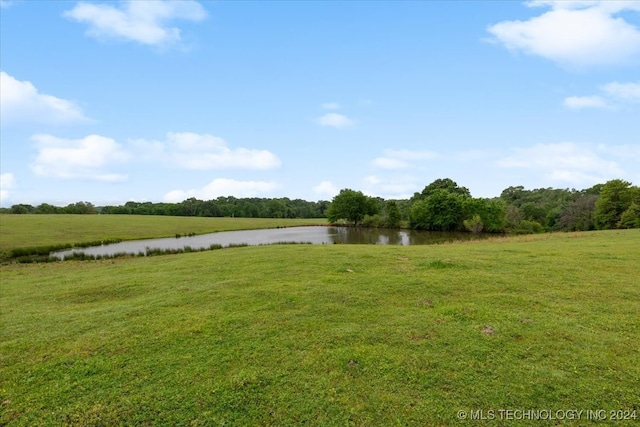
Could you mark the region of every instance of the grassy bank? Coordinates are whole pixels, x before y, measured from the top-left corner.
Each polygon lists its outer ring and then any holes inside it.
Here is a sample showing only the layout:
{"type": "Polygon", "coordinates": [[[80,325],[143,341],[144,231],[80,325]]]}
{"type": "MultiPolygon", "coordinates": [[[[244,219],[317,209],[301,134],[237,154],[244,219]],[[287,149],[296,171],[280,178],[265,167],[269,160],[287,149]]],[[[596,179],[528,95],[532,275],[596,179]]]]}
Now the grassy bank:
{"type": "Polygon", "coordinates": [[[278,245],[146,258],[1,266],[0,424],[16,425],[381,425],[628,425],[604,420],[526,421],[500,419],[498,410],[607,410],[640,411],[640,279],[638,273],[639,230],[525,236],[472,243],[429,246],[278,245]],[[495,420],[459,420],[460,411],[494,410],[495,420]]]}
{"type": "Polygon", "coordinates": [[[63,247],[110,240],[132,240],[165,237],[173,237],[177,235],[203,234],[212,232],[307,225],[327,225],[327,219],[222,218],[150,216],[134,215],[0,215],[0,260],[9,256],[11,251],[15,249],[27,250],[40,248],[44,254],[63,247]]]}

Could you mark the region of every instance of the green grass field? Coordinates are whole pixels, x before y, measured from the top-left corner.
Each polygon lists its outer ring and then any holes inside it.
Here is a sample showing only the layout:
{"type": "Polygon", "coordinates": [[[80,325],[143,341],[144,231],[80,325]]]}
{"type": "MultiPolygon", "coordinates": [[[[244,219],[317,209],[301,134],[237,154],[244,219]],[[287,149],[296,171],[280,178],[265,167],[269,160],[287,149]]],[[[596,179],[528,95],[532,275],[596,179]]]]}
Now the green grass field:
{"type": "Polygon", "coordinates": [[[534,235],[469,243],[428,246],[286,245],[235,248],[187,254],[93,261],[0,266],[0,425],[19,426],[44,425],[353,425],[360,426],[637,425],[640,420],[612,421],[611,415],[640,415],[640,231],[639,230],[534,235]],[[500,410],[585,411],[580,419],[521,421],[500,410]],[[587,420],[587,411],[606,410],[597,419],[587,420]],[[481,409],[488,420],[471,420],[481,409]],[[458,411],[465,411],[466,419],[459,419],[458,411]]]}
{"type": "Polygon", "coordinates": [[[56,245],[72,245],[111,239],[132,240],[162,237],[172,237],[176,235],[201,234],[223,231],[241,230],[306,225],[327,225],[326,218],[312,219],[232,218],[182,217],[127,215],[0,215],[0,260],[7,255],[10,250],[16,248],[25,248],[46,247],[56,245]]]}
{"type": "Polygon", "coordinates": [[[201,234],[223,231],[240,230],[308,225],[327,225],[326,218],[311,219],[234,218],[188,217],[125,215],[0,215],[0,251],[19,247],[42,246],[117,238],[127,240],[167,237],[172,237],[178,234],[184,235],[192,233],[201,234]]]}

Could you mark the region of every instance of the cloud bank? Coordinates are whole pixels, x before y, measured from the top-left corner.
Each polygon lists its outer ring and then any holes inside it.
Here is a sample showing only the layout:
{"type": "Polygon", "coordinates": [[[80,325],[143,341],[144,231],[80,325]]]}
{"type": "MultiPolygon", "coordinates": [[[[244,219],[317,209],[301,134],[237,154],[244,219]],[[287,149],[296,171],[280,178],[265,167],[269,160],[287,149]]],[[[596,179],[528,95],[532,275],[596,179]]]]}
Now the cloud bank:
{"type": "Polygon", "coordinates": [[[330,181],[323,181],[316,185],[313,189],[314,193],[320,196],[332,198],[339,193],[339,189],[330,181]]]}
{"type": "Polygon", "coordinates": [[[611,82],[599,87],[603,95],[579,96],[572,96],[564,99],[564,106],[572,109],[595,108],[610,108],[631,103],[640,103],[640,82],[629,82],[625,83],[615,82],[611,82]]]}
{"type": "Polygon", "coordinates": [[[564,105],[568,108],[572,109],[595,108],[608,108],[609,104],[600,96],[571,96],[564,99],[564,105]]]}
{"type": "Polygon", "coordinates": [[[525,3],[531,7],[545,7],[551,10],[525,21],[516,20],[499,22],[487,28],[494,41],[503,45],[510,50],[543,57],[553,61],[563,66],[572,67],[606,66],[637,63],[640,52],[640,28],[618,15],[622,12],[640,13],[640,1],[588,1],[536,0],[525,3]]]}
{"type": "Polygon", "coordinates": [[[36,87],[29,81],[20,81],[3,71],[0,71],[0,111],[0,122],[2,126],[24,123],[61,124],[84,122],[88,121],[80,107],[73,102],[50,95],[40,93],[36,87]]]}
{"type": "MultiPolygon", "coordinates": [[[[572,142],[559,142],[561,143],[539,144],[525,148],[514,148],[512,154],[498,160],[496,165],[502,168],[518,168],[539,171],[548,181],[573,185],[580,185],[606,181],[613,176],[624,176],[625,172],[616,161],[608,159],[600,155],[589,146],[572,142]]],[[[599,149],[601,153],[605,149],[599,149]]]]}
{"type": "Polygon", "coordinates": [[[10,191],[16,187],[16,181],[14,175],[11,173],[4,173],[0,175],[0,205],[8,199],[10,195],[10,191]]]}
{"type": "Polygon", "coordinates": [[[335,113],[327,113],[317,119],[316,121],[319,125],[323,126],[332,127],[337,129],[341,129],[351,127],[356,123],[353,120],[344,115],[335,113]]]}
{"type": "Polygon", "coordinates": [[[197,170],[220,169],[271,169],[280,166],[281,162],[276,155],[266,150],[239,148],[230,148],[224,139],[208,134],[200,134],[189,132],[168,132],[165,141],[139,139],[131,141],[132,145],[142,152],[142,156],[152,161],[159,161],[172,166],[186,169],[197,170]]]}
{"type": "Polygon", "coordinates": [[[633,102],[640,102],[640,81],[636,82],[630,82],[626,83],[612,82],[604,85],[601,88],[608,96],[622,100],[633,102]]]}
{"type": "Polygon", "coordinates": [[[209,200],[224,196],[232,196],[240,198],[245,197],[255,197],[267,194],[278,188],[278,184],[272,181],[239,181],[231,179],[217,178],[208,184],[200,188],[187,190],[173,190],[164,195],[164,202],[176,203],[193,197],[202,200],[209,200]]]}
{"type": "Polygon", "coordinates": [[[396,170],[409,169],[417,166],[420,162],[434,159],[438,157],[437,153],[426,150],[384,150],[384,156],[375,158],[372,162],[372,165],[377,168],[391,170],[396,170]]]}
{"type": "Polygon", "coordinates": [[[101,40],[111,39],[131,41],[150,46],[166,46],[176,44],[182,40],[181,29],[169,25],[169,22],[176,20],[201,21],[207,16],[205,9],[196,1],[192,0],[170,1],[165,0],[147,1],[138,1],[130,0],[123,3],[121,7],[110,4],[100,4],[84,2],[80,2],[73,8],[62,15],[67,18],[74,21],[87,24],[86,35],[101,40]]]}
{"type": "Polygon", "coordinates": [[[127,161],[130,157],[123,147],[112,139],[98,135],[90,135],[81,139],[65,139],[46,134],[38,134],[30,137],[36,144],[38,151],[37,157],[31,166],[32,171],[40,176],[69,179],[89,179],[112,182],[117,181],[123,181],[127,179],[127,175],[109,172],[110,167],[127,161]]]}

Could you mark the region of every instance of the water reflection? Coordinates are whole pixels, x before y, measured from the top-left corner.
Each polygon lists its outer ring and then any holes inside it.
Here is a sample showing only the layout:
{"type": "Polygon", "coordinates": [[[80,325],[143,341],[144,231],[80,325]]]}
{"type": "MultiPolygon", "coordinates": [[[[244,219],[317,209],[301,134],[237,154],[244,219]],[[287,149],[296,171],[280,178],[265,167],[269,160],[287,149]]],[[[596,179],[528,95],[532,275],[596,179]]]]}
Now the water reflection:
{"type": "Polygon", "coordinates": [[[390,245],[425,245],[464,240],[473,240],[490,236],[488,235],[474,235],[470,233],[456,232],[435,232],[411,230],[378,229],[364,228],[342,227],[329,227],[329,233],[332,243],[339,244],[367,244],[390,245]]]}
{"type": "Polygon", "coordinates": [[[387,229],[374,229],[364,228],[342,227],[329,227],[329,233],[334,244],[369,244],[392,245],[406,245],[410,244],[410,240],[409,235],[412,231],[403,231],[387,229]]]}
{"type": "Polygon", "coordinates": [[[75,252],[93,256],[110,256],[121,253],[134,254],[145,254],[150,250],[177,250],[189,247],[194,250],[208,249],[213,245],[219,245],[223,247],[234,245],[257,245],[281,243],[342,244],[410,245],[425,245],[460,240],[482,239],[483,235],[477,236],[470,233],[448,232],[432,232],[409,230],[375,229],[363,228],[324,226],[308,226],[301,227],[221,232],[188,237],[155,239],[124,242],[108,245],[56,252],[51,254],[61,259],[75,252]]]}

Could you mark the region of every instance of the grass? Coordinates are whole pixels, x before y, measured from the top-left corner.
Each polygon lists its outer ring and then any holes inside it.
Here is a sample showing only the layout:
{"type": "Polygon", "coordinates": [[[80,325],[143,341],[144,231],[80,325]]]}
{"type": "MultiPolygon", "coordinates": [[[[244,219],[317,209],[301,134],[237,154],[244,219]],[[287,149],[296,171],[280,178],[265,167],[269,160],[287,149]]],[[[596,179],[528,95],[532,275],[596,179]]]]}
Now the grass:
{"type": "Polygon", "coordinates": [[[535,235],[468,243],[427,246],[309,245],[272,245],[156,257],[0,266],[0,424],[15,426],[40,425],[404,425],[454,426],[475,425],[629,425],[598,420],[562,421],[458,420],[458,411],[541,410],[624,410],[640,412],[640,276],[638,272],[639,230],[535,235]]]}
{"type": "Polygon", "coordinates": [[[230,218],[182,217],[127,215],[0,215],[0,261],[10,257],[12,251],[24,255],[36,254],[45,255],[52,251],[72,247],[86,246],[90,241],[94,246],[102,241],[146,239],[151,238],[188,236],[223,231],[299,226],[304,225],[327,225],[327,220],[323,218],[315,219],[230,218]]]}

